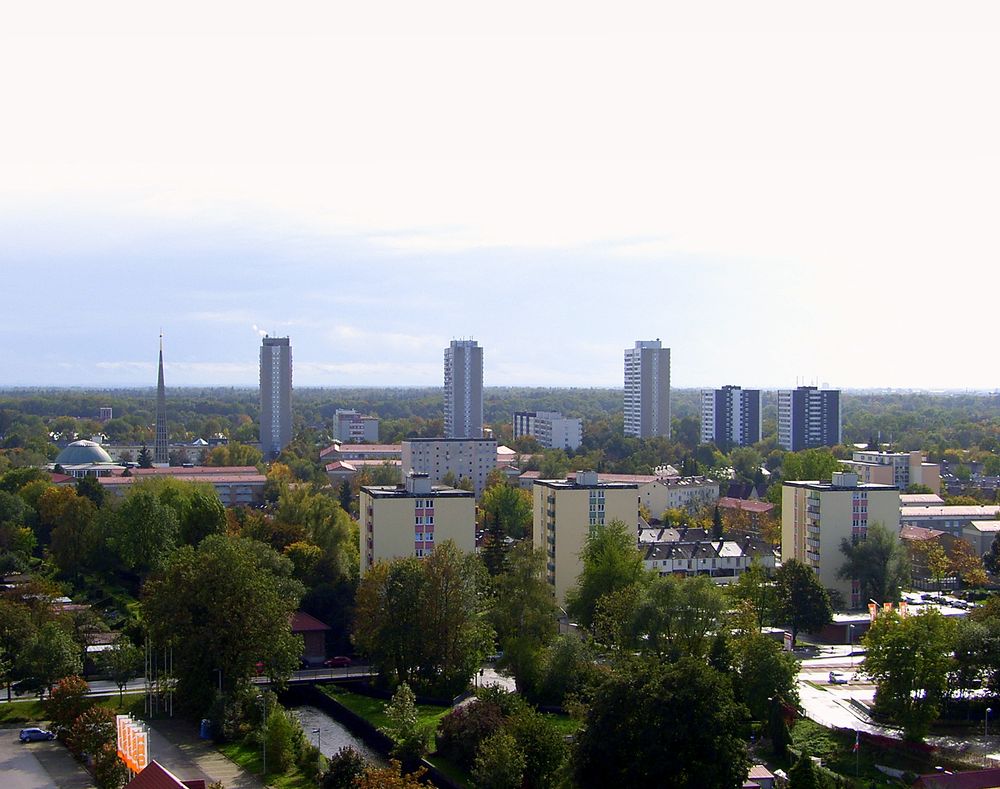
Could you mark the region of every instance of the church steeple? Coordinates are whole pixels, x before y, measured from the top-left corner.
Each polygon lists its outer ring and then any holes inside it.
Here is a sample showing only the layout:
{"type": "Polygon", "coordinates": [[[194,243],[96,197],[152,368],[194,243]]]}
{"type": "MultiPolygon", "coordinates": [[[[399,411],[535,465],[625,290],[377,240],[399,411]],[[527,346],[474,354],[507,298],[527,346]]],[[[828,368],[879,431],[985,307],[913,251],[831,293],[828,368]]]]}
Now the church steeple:
{"type": "Polygon", "coordinates": [[[154,456],[154,464],[169,464],[168,438],[166,418],[166,407],[163,362],[163,336],[161,330],[160,337],[157,394],[154,456]]]}

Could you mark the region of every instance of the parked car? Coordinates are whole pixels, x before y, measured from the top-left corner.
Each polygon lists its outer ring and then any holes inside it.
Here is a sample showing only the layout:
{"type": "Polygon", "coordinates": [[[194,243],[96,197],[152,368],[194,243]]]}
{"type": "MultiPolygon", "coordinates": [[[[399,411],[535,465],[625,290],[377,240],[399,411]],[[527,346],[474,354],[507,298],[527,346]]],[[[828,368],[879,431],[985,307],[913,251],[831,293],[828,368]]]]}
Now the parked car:
{"type": "Polygon", "coordinates": [[[848,684],[848,679],[846,675],[840,672],[834,671],[830,671],[828,680],[829,684],[848,684]]]}
{"type": "Polygon", "coordinates": [[[330,668],[349,667],[352,663],[351,659],[346,656],[336,656],[326,659],[323,665],[330,668]]]}
{"type": "Polygon", "coordinates": [[[51,740],[55,739],[55,734],[48,730],[34,727],[21,729],[19,734],[19,738],[22,743],[37,741],[51,740]]]}

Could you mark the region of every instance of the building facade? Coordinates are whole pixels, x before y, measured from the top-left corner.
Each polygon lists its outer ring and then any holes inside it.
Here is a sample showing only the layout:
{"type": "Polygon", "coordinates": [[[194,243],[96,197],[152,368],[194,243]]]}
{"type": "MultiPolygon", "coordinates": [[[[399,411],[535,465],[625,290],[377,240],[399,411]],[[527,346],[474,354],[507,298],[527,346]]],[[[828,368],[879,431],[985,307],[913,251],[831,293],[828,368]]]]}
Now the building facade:
{"type": "Polygon", "coordinates": [[[475,340],[455,340],[444,352],[444,407],[445,437],[450,438],[481,438],[483,434],[483,350],[475,340]]]}
{"type": "Polygon", "coordinates": [[[722,389],[702,390],[701,443],[713,443],[725,450],[734,446],[746,446],[760,441],[762,429],[761,402],[761,390],[745,390],[738,386],[726,385],[722,389]]]}
{"type": "Polygon", "coordinates": [[[291,409],[292,387],[292,358],[289,338],[279,338],[263,337],[260,355],[260,438],[261,450],[265,461],[273,460],[292,439],[292,414],[291,409]]]}
{"type": "Polygon", "coordinates": [[[573,481],[539,480],[533,486],[533,542],[536,549],[546,551],[546,579],[554,591],[557,602],[564,606],[566,592],[575,585],[582,568],[580,555],[590,534],[614,520],[621,520],[637,534],[638,512],[637,484],[600,481],[596,472],[577,472],[573,481]]]}
{"type": "Polygon", "coordinates": [[[865,540],[869,524],[880,523],[898,540],[900,519],[899,490],[894,486],[859,482],[856,473],[835,472],[830,482],[808,481],[785,482],[782,486],[782,529],[781,554],[783,562],[793,559],[803,562],[817,573],[823,586],[840,592],[853,608],[862,604],[858,582],[838,579],[837,574],[845,559],[839,547],[842,540],[865,540]]]}
{"type": "Polygon", "coordinates": [[[412,473],[407,475],[404,484],[392,486],[362,486],[360,490],[360,509],[362,525],[360,532],[360,567],[362,576],[378,561],[407,557],[422,558],[431,552],[435,545],[445,540],[452,540],[460,551],[471,553],[475,550],[475,501],[471,492],[433,485],[426,474],[412,473]]]}
{"type": "Polygon", "coordinates": [[[513,435],[515,439],[528,435],[535,437],[542,446],[546,448],[577,450],[582,442],[582,420],[578,418],[565,418],[559,412],[533,411],[523,411],[513,413],[513,435]]]}
{"type": "Polygon", "coordinates": [[[835,445],[841,443],[841,407],[839,390],[821,390],[814,386],[801,386],[793,390],[782,390],[778,392],[778,438],[780,446],[789,451],[799,451],[804,449],[835,445]]]}
{"type": "Polygon", "coordinates": [[[379,434],[379,419],[374,416],[363,415],[355,410],[336,409],[334,420],[334,436],[337,441],[348,443],[369,443],[374,444],[378,442],[379,434]]]}
{"type": "Polygon", "coordinates": [[[902,491],[912,484],[926,485],[936,494],[940,493],[941,482],[940,465],[926,462],[920,451],[907,452],[858,451],[853,453],[852,460],[842,462],[853,472],[858,474],[860,481],[895,485],[902,491]]]}
{"type": "Polygon", "coordinates": [[[994,520],[1000,517],[1000,505],[944,505],[940,506],[900,506],[900,524],[908,526],[914,526],[929,529],[937,529],[954,536],[961,536],[966,527],[975,521],[994,520]]]}
{"type": "Polygon", "coordinates": [[[406,475],[411,471],[428,475],[433,484],[440,484],[444,478],[450,475],[457,481],[464,479],[471,480],[476,498],[480,496],[485,487],[487,475],[497,466],[497,443],[495,439],[466,439],[428,438],[404,440],[401,446],[402,473],[406,475]]]}
{"type": "Polygon", "coordinates": [[[751,537],[722,540],[712,539],[710,534],[700,529],[649,528],[639,530],[639,550],[643,555],[645,568],[660,575],[708,575],[714,583],[722,585],[734,583],[755,561],[768,570],[773,570],[777,564],[773,548],[762,540],[751,537]]]}
{"type": "Polygon", "coordinates": [[[658,436],[670,437],[671,425],[670,394],[670,349],[662,347],[660,339],[650,341],[635,341],[635,347],[624,351],[624,429],[625,435],[643,438],[658,436]]]}

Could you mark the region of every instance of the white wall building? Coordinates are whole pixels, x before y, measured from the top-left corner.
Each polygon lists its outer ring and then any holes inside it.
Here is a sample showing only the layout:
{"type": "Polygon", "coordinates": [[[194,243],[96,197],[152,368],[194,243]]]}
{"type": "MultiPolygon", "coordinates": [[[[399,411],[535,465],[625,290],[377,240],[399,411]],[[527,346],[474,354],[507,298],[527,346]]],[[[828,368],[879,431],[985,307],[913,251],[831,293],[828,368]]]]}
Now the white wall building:
{"type": "Polygon", "coordinates": [[[357,410],[337,409],[334,418],[334,438],[338,441],[351,444],[364,442],[374,444],[378,442],[379,432],[379,419],[374,416],[362,415],[357,410]]]}
{"type": "Polygon", "coordinates": [[[525,411],[513,413],[513,438],[517,438],[526,435],[534,436],[543,447],[561,449],[576,450],[582,444],[582,420],[578,418],[567,418],[557,412],[537,411],[525,411]]]}
{"type": "Polygon", "coordinates": [[[483,434],[483,350],[475,340],[454,340],[444,352],[444,407],[445,437],[450,438],[481,438],[483,434]]]}
{"type": "Polygon", "coordinates": [[[485,487],[486,478],[497,465],[497,443],[495,439],[419,438],[402,441],[402,475],[406,475],[411,471],[428,475],[432,484],[439,484],[450,472],[459,482],[463,477],[472,480],[475,497],[479,497],[485,487]]]}

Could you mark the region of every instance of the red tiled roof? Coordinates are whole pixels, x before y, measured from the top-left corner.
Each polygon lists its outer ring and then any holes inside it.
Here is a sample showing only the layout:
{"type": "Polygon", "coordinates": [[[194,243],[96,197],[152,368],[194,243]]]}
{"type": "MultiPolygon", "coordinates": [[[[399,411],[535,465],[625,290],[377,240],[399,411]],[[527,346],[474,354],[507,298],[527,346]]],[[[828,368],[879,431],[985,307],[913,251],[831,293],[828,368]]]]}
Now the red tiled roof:
{"type": "Polygon", "coordinates": [[[170,466],[172,467],[132,468],[132,475],[137,476],[157,476],[161,475],[168,476],[215,474],[223,473],[258,474],[258,469],[254,466],[170,466]]]}
{"type": "Polygon", "coordinates": [[[906,540],[921,541],[935,539],[945,533],[943,531],[915,526],[907,525],[901,528],[899,533],[900,539],[906,540]]]}
{"type": "Polygon", "coordinates": [[[750,500],[727,497],[720,497],[717,503],[720,508],[729,509],[736,509],[763,514],[769,513],[776,507],[773,503],[756,500],[750,500]]]}
{"type": "MultiPolygon", "coordinates": [[[[149,763],[138,775],[129,782],[128,786],[132,789],[194,789],[198,784],[192,781],[187,782],[183,781],[154,760],[149,763]]],[[[204,780],[200,785],[204,787],[204,780]]]]}
{"type": "Polygon", "coordinates": [[[297,611],[292,614],[291,621],[291,629],[293,633],[331,630],[330,627],[314,617],[302,611],[297,611]]]}
{"type": "Polygon", "coordinates": [[[356,452],[381,453],[396,453],[401,454],[402,450],[401,444],[334,444],[320,451],[320,458],[324,458],[332,454],[356,452]]]}
{"type": "Polygon", "coordinates": [[[1000,786],[1000,767],[982,770],[969,771],[954,773],[937,773],[920,776],[912,786],[916,789],[995,789],[1000,786]]]}
{"type": "Polygon", "coordinates": [[[52,483],[58,485],[76,482],[76,478],[70,475],[63,474],[59,473],[51,472],[50,475],[52,483]]]}

